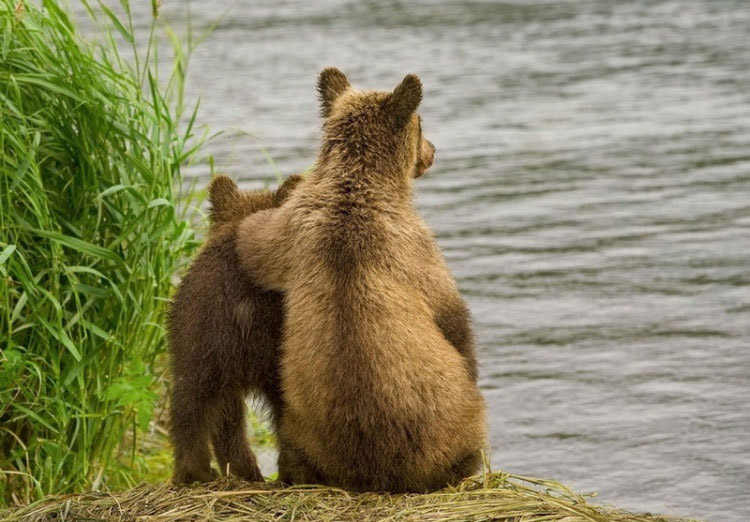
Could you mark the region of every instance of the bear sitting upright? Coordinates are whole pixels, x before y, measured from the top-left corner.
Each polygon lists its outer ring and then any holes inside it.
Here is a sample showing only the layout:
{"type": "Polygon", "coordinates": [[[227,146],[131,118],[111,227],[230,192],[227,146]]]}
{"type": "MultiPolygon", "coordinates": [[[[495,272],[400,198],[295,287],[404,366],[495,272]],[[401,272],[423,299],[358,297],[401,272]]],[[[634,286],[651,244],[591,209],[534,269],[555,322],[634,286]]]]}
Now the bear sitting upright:
{"type": "Polygon", "coordinates": [[[354,90],[341,71],[331,68],[320,73],[318,84],[325,121],[323,143],[314,168],[280,208],[260,211],[244,219],[237,230],[236,246],[240,263],[250,278],[262,287],[284,292],[285,314],[281,361],[281,383],[285,404],[279,428],[279,479],[289,483],[320,483],[357,490],[430,491],[459,481],[477,470],[486,436],[485,406],[476,383],[476,362],[468,312],[431,232],[415,211],[411,183],[431,165],[435,148],[422,135],[420,117],[415,113],[423,92],[419,78],[409,74],[392,93],[354,90]]]}
{"type": "Polygon", "coordinates": [[[282,405],[278,366],[283,314],[282,297],[278,292],[266,291],[249,282],[239,267],[234,245],[237,226],[241,219],[257,211],[279,206],[302,178],[289,176],[275,194],[268,191],[240,192],[232,180],[224,176],[215,177],[209,187],[211,226],[206,244],[182,280],[169,312],[168,331],[173,380],[170,430],[175,460],[174,482],[209,481],[216,476],[210,465],[209,438],[221,470],[250,480],[263,481],[255,456],[248,445],[245,432],[246,412],[245,401],[249,391],[263,397],[270,407],[272,420],[275,424],[281,415],[282,405]]]}

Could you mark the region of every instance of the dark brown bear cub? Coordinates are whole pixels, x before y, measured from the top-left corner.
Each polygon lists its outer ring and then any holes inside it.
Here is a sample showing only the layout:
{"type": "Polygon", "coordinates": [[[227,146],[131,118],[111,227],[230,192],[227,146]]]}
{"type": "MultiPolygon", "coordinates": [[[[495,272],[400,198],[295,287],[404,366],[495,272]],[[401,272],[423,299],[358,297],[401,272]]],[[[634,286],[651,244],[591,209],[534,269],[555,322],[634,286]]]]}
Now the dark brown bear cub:
{"type": "Polygon", "coordinates": [[[236,228],[241,219],[257,211],[279,206],[300,179],[298,175],[289,177],[275,194],[268,191],[239,192],[235,183],[227,177],[219,176],[213,180],[209,188],[211,226],[206,244],[183,279],[170,310],[168,327],[173,380],[170,433],[174,449],[175,465],[174,480],[179,483],[210,480],[216,476],[210,464],[209,440],[222,473],[229,473],[254,481],[263,480],[254,455],[248,445],[245,431],[246,413],[245,398],[250,393],[263,397],[270,407],[273,423],[278,421],[282,407],[279,379],[279,351],[283,313],[281,293],[258,288],[241,272],[235,249],[236,228]]]}
{"type": "Polygon", "coordinates": [[[434,148],[423,136],[416,109],[422,97],[421,81],[411,74],[392,92],[355,91],[341,71],[327,68],[318,78],[325,124],[323,142],[314,170],[303,180],[281,207],[258,212],[244,219],[237,230],[237,254],[246,273],[263,288],[284,292],[285,317],[281,362],[281,384],[285,404],[279,428],[279,479],[292,483],[315,482],[358,490],[428,491],[456,482],[477,470],[486,435],[485,405],[476,384],[476,363],[467,309],[431,233],[413,206],[412,181],[431,165],[434,148]]]}

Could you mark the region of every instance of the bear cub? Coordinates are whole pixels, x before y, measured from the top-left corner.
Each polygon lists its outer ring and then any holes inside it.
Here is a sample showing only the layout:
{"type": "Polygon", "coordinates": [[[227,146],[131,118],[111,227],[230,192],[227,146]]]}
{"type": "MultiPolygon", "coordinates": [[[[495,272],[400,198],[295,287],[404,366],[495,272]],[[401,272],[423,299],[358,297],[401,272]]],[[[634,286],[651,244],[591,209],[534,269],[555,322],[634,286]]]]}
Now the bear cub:
{"type": "Polygon", "coordinates": [[[354,90],[343,72],[330,68],[319,74],[318,87],[324,120],[322,145],[314,168],[280,207],[259,211],[245,218],[236,229],[237,258],[248,277],[267,291],[284,292],[284,323],[280,362],[281,386],[284,404],[279,426],[279,479],[288,483],[319,483],[356,490],[427,492],[459,481],[477,470],[486,436],[485,406],[476,384],[476,358],[468,311],[430,230],[418,215],[413,202],[413,180],[431,166],[435,147],[422,135],[421,120],[416,111],[423,94],[419,78],[409,74],[391,93],[354,90]]]}
{"type": "Polygon", "coordinates": [[[267,191],[240,192],[232,180],[224,176],[214,178],[209,187],[211,225],[206,243],[180,284],[168,315],[168,334],[173,382],[171,397],[170,434],[173,446],[175,463],[174,482],[181,483],[211,480],[217,476],[210,464],[209,440],[222,473],[230,473],[252,481],[264,481],[246,436],[246,398],[250,392],[265,399],[270,408],[272,423],[277,423],[283,409],[279,377],[279,351],[283,313],[281,293],[258,288],[241,272],[235,248],[236,229],[242,218],[260,210],[279,207],[302,178],[296,175],[288,177],[275,193],[267,191]]]}

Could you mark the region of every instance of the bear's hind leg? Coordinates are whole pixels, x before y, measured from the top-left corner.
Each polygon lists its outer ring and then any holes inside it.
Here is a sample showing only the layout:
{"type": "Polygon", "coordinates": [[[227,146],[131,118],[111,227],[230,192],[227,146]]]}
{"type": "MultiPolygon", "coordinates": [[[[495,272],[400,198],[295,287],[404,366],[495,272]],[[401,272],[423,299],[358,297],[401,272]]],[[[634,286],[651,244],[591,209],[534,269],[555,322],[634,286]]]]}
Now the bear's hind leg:
{"type": "Polygon", "coordinates": [[[467,478],[477,473],[481,467],[482,461],[482,455],[480,451],[476,451],[465,454],[462,458],[457,460],[448,472],[447,483],[439,484],[438,487],[441,488],[447,485],[455,485],[467,478]]]}
{"type": "Polygon", "coordinates": [[[178,483],[207,482],[216,478],[216,473],[211,467],[210,463],[211,457],[208,444],[207,415],[208,410],[203,402],[197,399],[197,394],[193,393],[181,386],[177,380],[172,398],[170,433],[174,449],[175,463],[174,482],[178,483]]]}
{"type": "Polygon", "coordinates": [[[220,470],[222,474],[227,474],[227,472],[250,481],[263,482],[264,478],[257,464],[256,458],[249,446],[246,431],[246,408],[245,399],[240,390],[238,389],[231,392],[227,391],[216,402],[217,416],[213,434],[213,447],[220,470]]]}
{"type": "Polygon", "coordinates": [[[308,460],[302,451],[280,440],[279,448],[278,463],[278,478],[279,482],[289,485],[300,484],[325,484],[322,476],[308,460]]]}

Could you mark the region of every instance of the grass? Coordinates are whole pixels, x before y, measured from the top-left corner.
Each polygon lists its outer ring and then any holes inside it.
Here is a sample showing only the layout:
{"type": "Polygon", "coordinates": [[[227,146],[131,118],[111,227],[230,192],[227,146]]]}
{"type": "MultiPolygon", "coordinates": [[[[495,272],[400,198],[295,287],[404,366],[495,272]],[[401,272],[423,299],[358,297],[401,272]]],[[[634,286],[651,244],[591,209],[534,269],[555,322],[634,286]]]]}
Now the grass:
{"type": "Polygon", "coordinates": [[[110,27],[99,44],[84,43],[69,16],[52,0],[32,2],[0,0],[0,296],[0,504],[27,502],[54,493],[136,485],[148,472],[148,462],[140,451],[159,393],[164,345],[163,312],[172,287],[172,276],[196,246],[187,204],[180,205],[181,166],[194,159],[202,138],[194,136],[195,111],[184,111],[183,88],[189,54],[173,39],[174,65],[166,78],[158,78],[158,47],[153,26],[146,51],[136,49],[127,0],[121,0],[121,20],[103,4],[87,8],[97,25],[110,27]],[[127,60],[119,53],[116,41],[126,42],[127,60]]]}
{"type": "Polygon", "coordinates": [[[586,497],[573,492],[557,482],[499,473],[470,478],[457,487],[426,495],[395,495],[372,493],[359,494],[331,488],[311,486],[283,488],[273,483],[248,483],[235,479],[225,479],[199,487],[179,488],[166,484],[159,486],[141,485],[129,491],[116,494],[94,493],[49,498],[29,506],[0,512],[0,518],[9,522],[65,521],[90,520],[124,521],[145,520],[167,522],[188,520],[225,521],[253,520],[258,522],[284,520],[313,521],[439,521],[568,522],[671,522],[679,519],[647,514],[634,514],[619,509],[594,505],[586,497]]]}

